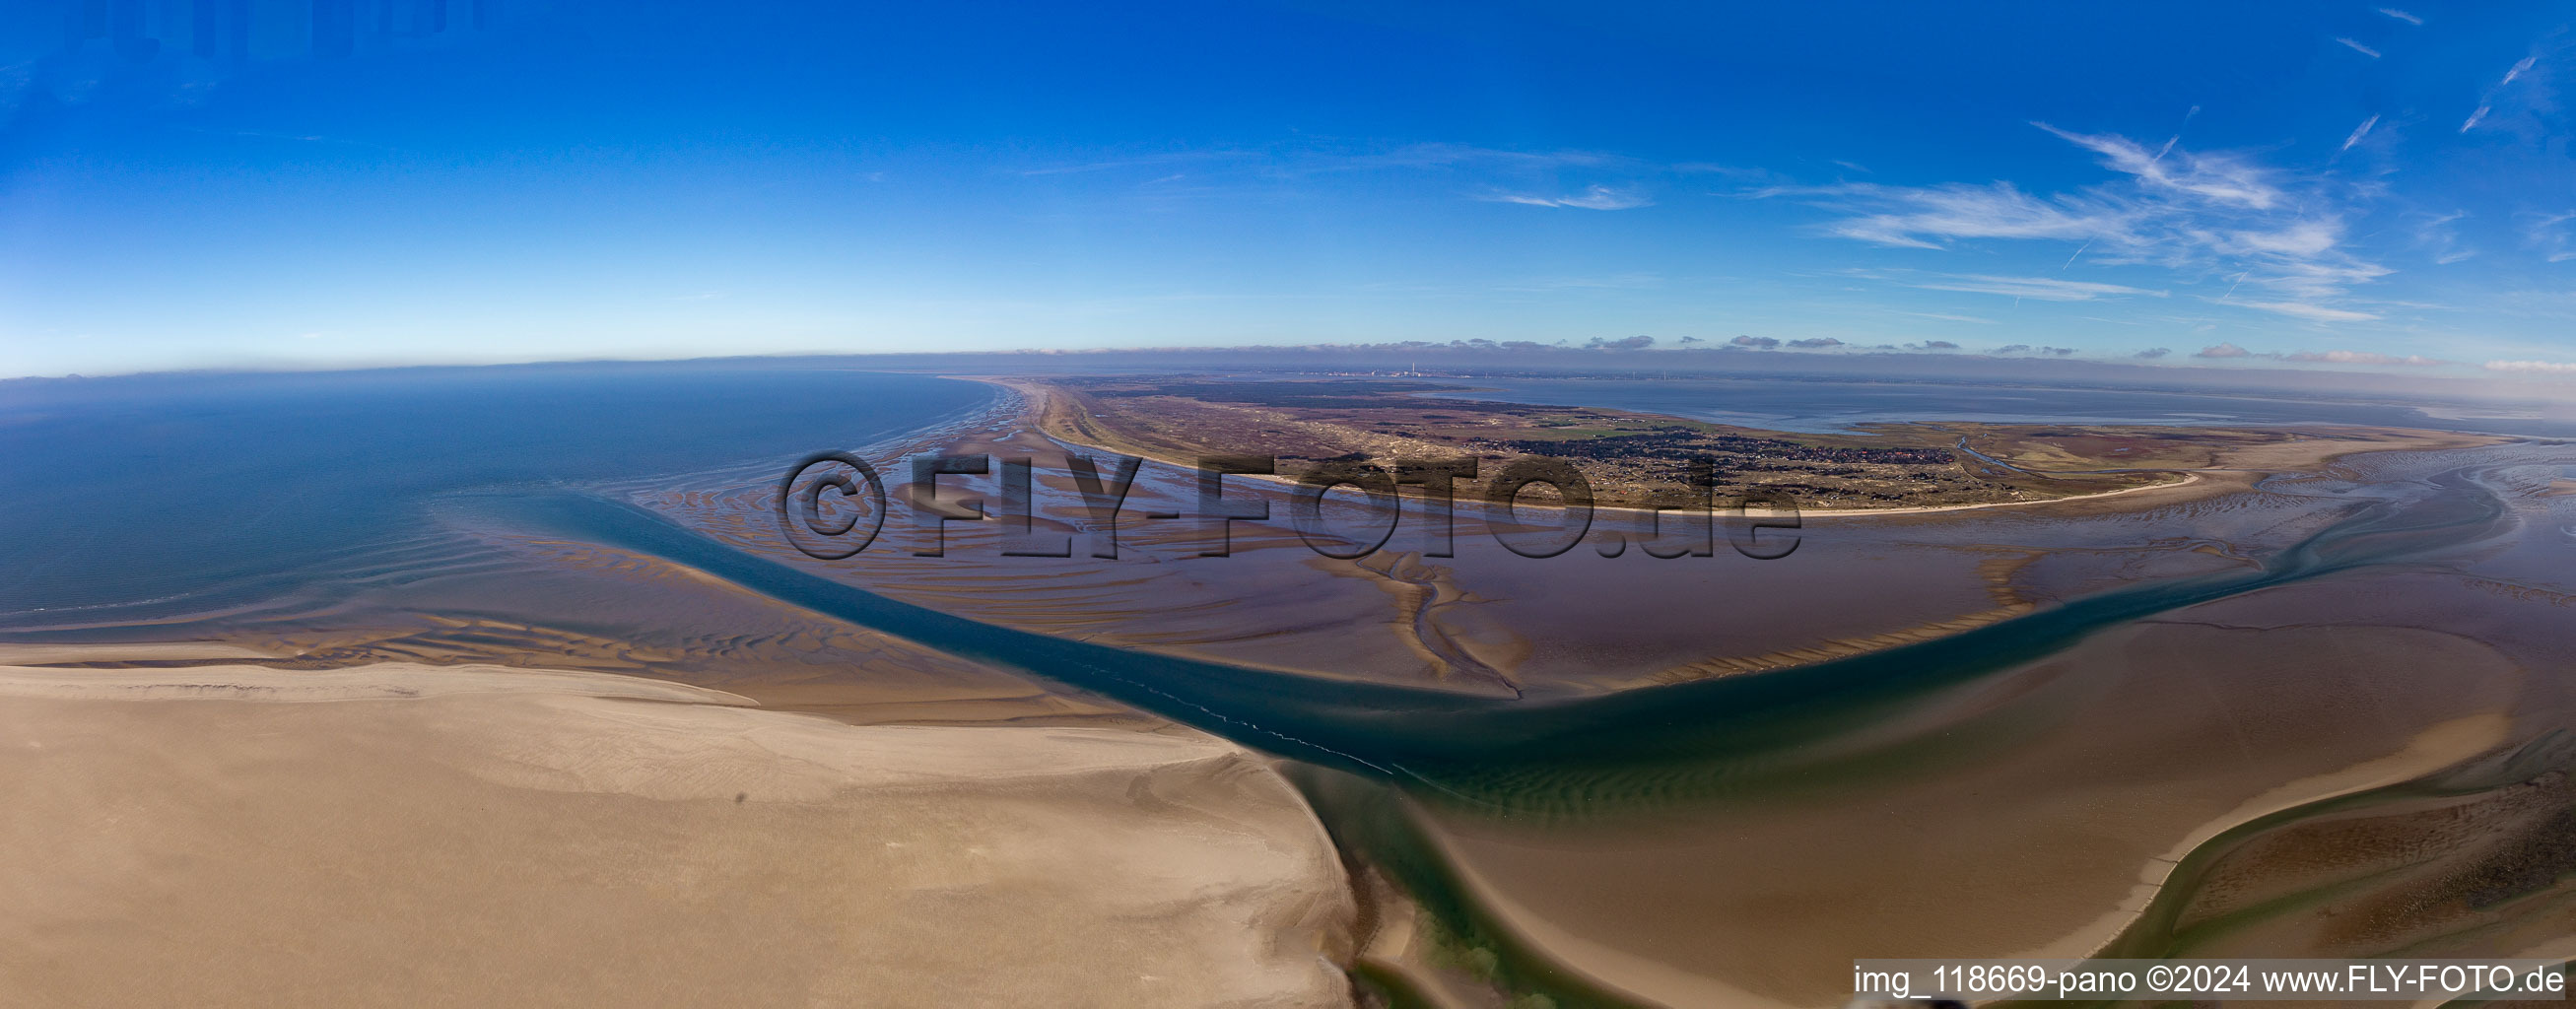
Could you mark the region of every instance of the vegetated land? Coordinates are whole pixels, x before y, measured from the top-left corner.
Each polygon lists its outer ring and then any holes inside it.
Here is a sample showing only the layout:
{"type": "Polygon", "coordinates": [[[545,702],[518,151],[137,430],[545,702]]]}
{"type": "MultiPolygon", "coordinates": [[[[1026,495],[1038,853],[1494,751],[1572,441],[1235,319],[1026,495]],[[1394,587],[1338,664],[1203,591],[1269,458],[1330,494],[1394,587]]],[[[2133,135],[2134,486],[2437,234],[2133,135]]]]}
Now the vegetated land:
{"type": "MultiPolygon", "coordinates": [[[[1049,377],[1011,382],[1032,397],[1032,409],[1046,433],[1068,441],[1187,464],[1207,455],[1276,455],[1281,475],[1296,477],[1327,460],[1394,462],[1470,456],[1487,479],[1506,461],[1531,455],[1569,460],[1585,475],[1599,504],[1635,506],[1680,502],[1694,458],[1711,458],[1717,503],[1784,495],[1803,509],[1857,509],[1944,506],[2042,500],[2176,481],[2181,471],[2211,467],[2232,450],[2318,437],[2315,433],[2263,430],[1937,422],[1861,425],[1863,434],[1812,434],[1770,431],[1617,410],[1431,398],[1426,393],[1457,391],[1458,386],[1403,380],[1351,378],[1244,379],[1188,376],[1049,377]]],[[[1482,483],[1458,488],[1460,494],[1482,493],[1482,483]]],[[[1525,500],[1533,504],[1548,492],[1534,488],[1525,500]]]]}

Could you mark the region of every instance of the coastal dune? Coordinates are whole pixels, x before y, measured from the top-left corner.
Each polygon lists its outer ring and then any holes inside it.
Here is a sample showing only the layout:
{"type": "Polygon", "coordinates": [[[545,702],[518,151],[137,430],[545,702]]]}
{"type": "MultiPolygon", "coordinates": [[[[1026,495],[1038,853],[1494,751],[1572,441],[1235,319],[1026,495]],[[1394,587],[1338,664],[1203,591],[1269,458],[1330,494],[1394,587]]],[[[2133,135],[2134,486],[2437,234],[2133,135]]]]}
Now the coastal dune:
{"type": "Polygon", "coordinates": [[[1265,761],[1214,737],[1179,729],[860,725],[761,709],[724,692],[597,673],[385,664],[305,673],[242,664],[118,670],[0,666],[0,785],[15,802],[0,839],[17,856],[0,866],[0,1003],[51,1006],[497,1004],[501,1005],[1344,1005],[1354,906],[1341,866],[1313,815],[1265,761]]]}

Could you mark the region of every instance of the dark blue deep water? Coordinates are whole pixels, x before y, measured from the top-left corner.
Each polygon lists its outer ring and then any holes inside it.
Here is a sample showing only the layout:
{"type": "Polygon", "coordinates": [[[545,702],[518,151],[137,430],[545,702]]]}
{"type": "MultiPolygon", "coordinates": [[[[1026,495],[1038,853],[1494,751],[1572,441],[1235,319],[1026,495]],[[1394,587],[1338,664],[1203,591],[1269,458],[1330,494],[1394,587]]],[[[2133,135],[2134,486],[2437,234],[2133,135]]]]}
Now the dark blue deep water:
{"type": "Polygon", "coordinates": [[[403,578],[406,571],[459,563],[457,538],[431,526],[429,503],[462,492],[576,490],[732,470],[772,474],[818,448],[854,448],[973,415],[995,400],[990,386],[938,378],[850,371],[671,364],[591,364],[296,374],[188,375],[0,383],[0,630],[128,623],[251,606],[289,593],[403,578]]]}

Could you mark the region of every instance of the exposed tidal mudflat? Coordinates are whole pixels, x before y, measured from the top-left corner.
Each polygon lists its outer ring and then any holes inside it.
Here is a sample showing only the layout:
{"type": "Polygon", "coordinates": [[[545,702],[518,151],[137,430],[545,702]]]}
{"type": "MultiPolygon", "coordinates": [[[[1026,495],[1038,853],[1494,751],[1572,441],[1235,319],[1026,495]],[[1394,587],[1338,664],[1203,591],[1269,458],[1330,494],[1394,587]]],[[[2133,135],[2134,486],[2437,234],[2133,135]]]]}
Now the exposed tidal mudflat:
{"type": "MultiPolygon", "coordinates": [[[[2570,448],[2458,435],[2315,440],[2121,499],[1921,514],[1809,518],[1790,556],[1754,561],[1719,543],[1707,557],[1600,556],[1630,518],[1605,515],[1586,544],[1544,560],[1500,549],[1479,509],[1461,506],[1445,557],[1414,500],[1382,553],[1348,562],[1319,556],[1281,521],[1235,524],[1225,557],[1202,520],[1140,518],[1197,505],[1188,474],[1150,466],[1126,506],[1117,560],[1087,556],[1096,535],[1050,440],[1019,422],[1014,405],[961,386],[941,425],[883,423],[865,432],[753,431],[698,458],[574,479],[476,473],[426,481],[366,537],[310,543],[294,578],[261,569],[251,538],[237,567],[181,589],[21,579],[6,618],[19,670],[0,689],[19,730],[98,720],[79,761],[17,753],[28,782],[96,765],[103,788],[194,817],[184,829],[248,845],[257,837],[197,798],[149,790],[182,762],[110,746],[127,732],[176,732],[241,802],[310,784],[253,772],[338,750],[268,750],[354,734],[413,741],[351,764],[411,775],[421,753],[467,768],[514,752],[463,727],[505,722],[576,753],[611,746],[715,747],[752,717],[793,719],[795,745],[874,755],[816,794],[862,796],[883,768],[935,763],[959,785],[919,809],[982,809],[1021,780],[960,755],[1094,745],[1133,755],[1053,799],[1085,810],[1062,829],[1116,848],[1130,830],[1177,830],[1170,860],[1245,895],[1110,910],[1140,958],[1180,934],[1232,937],[1171,977],[1283,1005],[1348,998],[1299,971],[1319,962],[1463,1005],[1523,992],[1571,1002],[1824,1005],[1842,1000],[1852,957],[2216,949],[2349,956],[2396,948],[2518,953],[2570,935],[2546,838],[2566,707],[2571,507],[2558,482],[2570,448]],[[780,540],[775,480],[808,451],[846,447],[877,461],[899,503],[905,453],[931,448],[1035,455],[1042,533],[1064,533],[1070,557],[1005,557],[999,521],[945,523],[943,556],[901,509],[866,553],[818,562],[780,540]],[[203,692],[277,689],[275,676],[364,677],[390,663],[425,696],[296,705],[203,692]],[[1210,823],[1270,825],[1258,859],[1115,783],[1187,777],[1210,823]],[[559,689],[573,675],[725,695],[651,701],[559,689]],[[2433,836],[2401,873],[2373,854],[2396,836],[2433,836]],[[527,695],[464,687],[534,668],[527,695]],[[2464,836],[2425,826],[2442,814],[2496,825],[2464,836]],[[1358,874],[1314,856],[1326,828],[1358,874]],[[904,735],[928,724],[1009,744],[904,735]],[[159,641],[163,651],[64,651],[159,641]]],[[[1115,858],[1031,867],[1024,890],[954,883],[954,900],[1061,900],[1047,927],[1100,930],[1067,878],[1116,885],[1115,858]]],[[[602,857],[531,780],[512,780],[507,821],[555,859],[527,885],[602,857]]],[[[673,769],[598,786],[641,815],[727,816],[737,794],[673,769]]],[[[821,822],[813,846],[763,856],[831,872],[852,901],[922,899],[923,879],[823,855],[848,837],[821,822]]],[[[1031,939],[1005,955],[1087,992],[1119,990],[1031,939]]],[[[902,941],[972,945],[1007,929],[915,914],[902,941]]],[[[262,884],[311,894],[392,871],[371,863],[262,884]]],[[[767,908],[719,878],[689,898],[755,924],[767,908]]],[[[697,841],[727,827],[683,817],[659,829],[681,852],[739,861],[697,841]]],[[[357,796],[331,809],[277,807],[274,819],[369,823],[357,796]]],[[[418,809],[502,799],[413,790],[418,809]]],[[[925,975],[960,1001],[1008,997],[925,975]]],[[[674,932],[710,951],[752,936],[674,932]]],[[[990,497],[990,478],[948,478],[952,492],[990,497]]],[[[895,982],[884,975],[827,981],[843,993],[895,982]]],[[[410,831],[366,835],[393,853],[410,831]]]]}

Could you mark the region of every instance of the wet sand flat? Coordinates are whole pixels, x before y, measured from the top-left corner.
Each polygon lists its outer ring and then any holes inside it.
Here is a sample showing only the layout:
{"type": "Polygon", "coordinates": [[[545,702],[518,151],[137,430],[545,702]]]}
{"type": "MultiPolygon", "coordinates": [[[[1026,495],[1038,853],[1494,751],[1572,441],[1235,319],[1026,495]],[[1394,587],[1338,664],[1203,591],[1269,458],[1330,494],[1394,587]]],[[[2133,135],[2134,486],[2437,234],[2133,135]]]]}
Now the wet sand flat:
{"type": "MultiPolygon", "coordinates": [[[[1123,513],[1122,560],[1093,560],[1061,459],[1074,433],[1065,401],[1042,385],[998,380],[1021,397],[943,446],[948,450],[1037,456],[1035,477],[1075,558],[1004,557],[998,522],[958,522],[943,530],[944,557],[913,556],[927,541],[918,523],[890,522],[868,552],[840,562],[813,562],[790,549],[777,531],[775,488],[766,484],[654,503],[657,510],[736,547],[930,607],[1014,627],[1258,668],[1431,686],[1471,693],[1587,693],[1790,666],[1944,635],[1994,622],[2048,601],[2014,586],[2017,565],[2064,551],[2073,559],[2119,552],[2117,582],[2132,580],[2150,564],[2227,565],[2191,541],[2260,541],[2260,501],[2308,510],[2310,505],[2252,491],[2266,474],[2322,471],[2352,453],[2487,445],[2493,437],[2397,429],[2323,426],[2283,441],[2212,448],[2210,465],[2173,482],[2094,496],[1928,510],[1811,511],[1796,554],[1773,561],[1747,560],[1718,542],[1714,556],[1655,561],[1633,546],[1614,559],[1595,555],[1643,528],[1643,512],[1599,508],[1588,542],[1552,559],[1518,557],[1494,542],[1484,507],[1462,483],[1452,531],[1456,557],[1428,556],[1428,506],[1408,496],[1393,534],[1377,555],[1358,561],[1325,560],[1290,530],[1284,478],[1232,477],[1230,493],[1269,496],[1272,520],[1233,524],[1230,557],[1198,556],[1212,541],[1205,520],[1148,521],[1149,512],[1194,513],[1194,478],[1173,459],[1146,464],[1123,513]]],[[[895,502],[907,489],[893,457],[879,460],[895,502]]],[[[1141,450],[1112,438],[1088,437],[1086,452],[1141,450]]],[[[949,494],[968,495],[976,481],[953,479],[949,494]]]]}
{"type": "Polygon", "coordinates": [[[1853,957],[2083,956],[2110,940],[2147,901],[2179,853],[2218,830],[2284,805],[2427,772],[2505,742],[2517,671],[2504,657],[2468,639],[2393,627],[2254,630],[2166,623],[2109,634],[2039,668],[1917,713],[1939,743],[1928,758],[1887,769],[1864,787],[1791,782],[1788,791],[1617,821],[1530,831],[1476,816],[1433,816],[1426,822],[1481,904],[1562,964],[1617,989],[1663,1004],[1828,1004],[1839,999],[1853,957]]]}
{"type": "Polygon", "coordinates": [[[596,673],[383,665],[308,673],[236,665],[160,670],[0,668],[0,784],[15,800],[0,840],[16,856],[0,867],[0,1003],[31,1005],[1051,1005],[1343,1005],[1352,905],[1340,865],[1315,819],[1265,761],[1198,732],[1049,727],[857,726],[755,708],[717,691],[596,673]]]}

